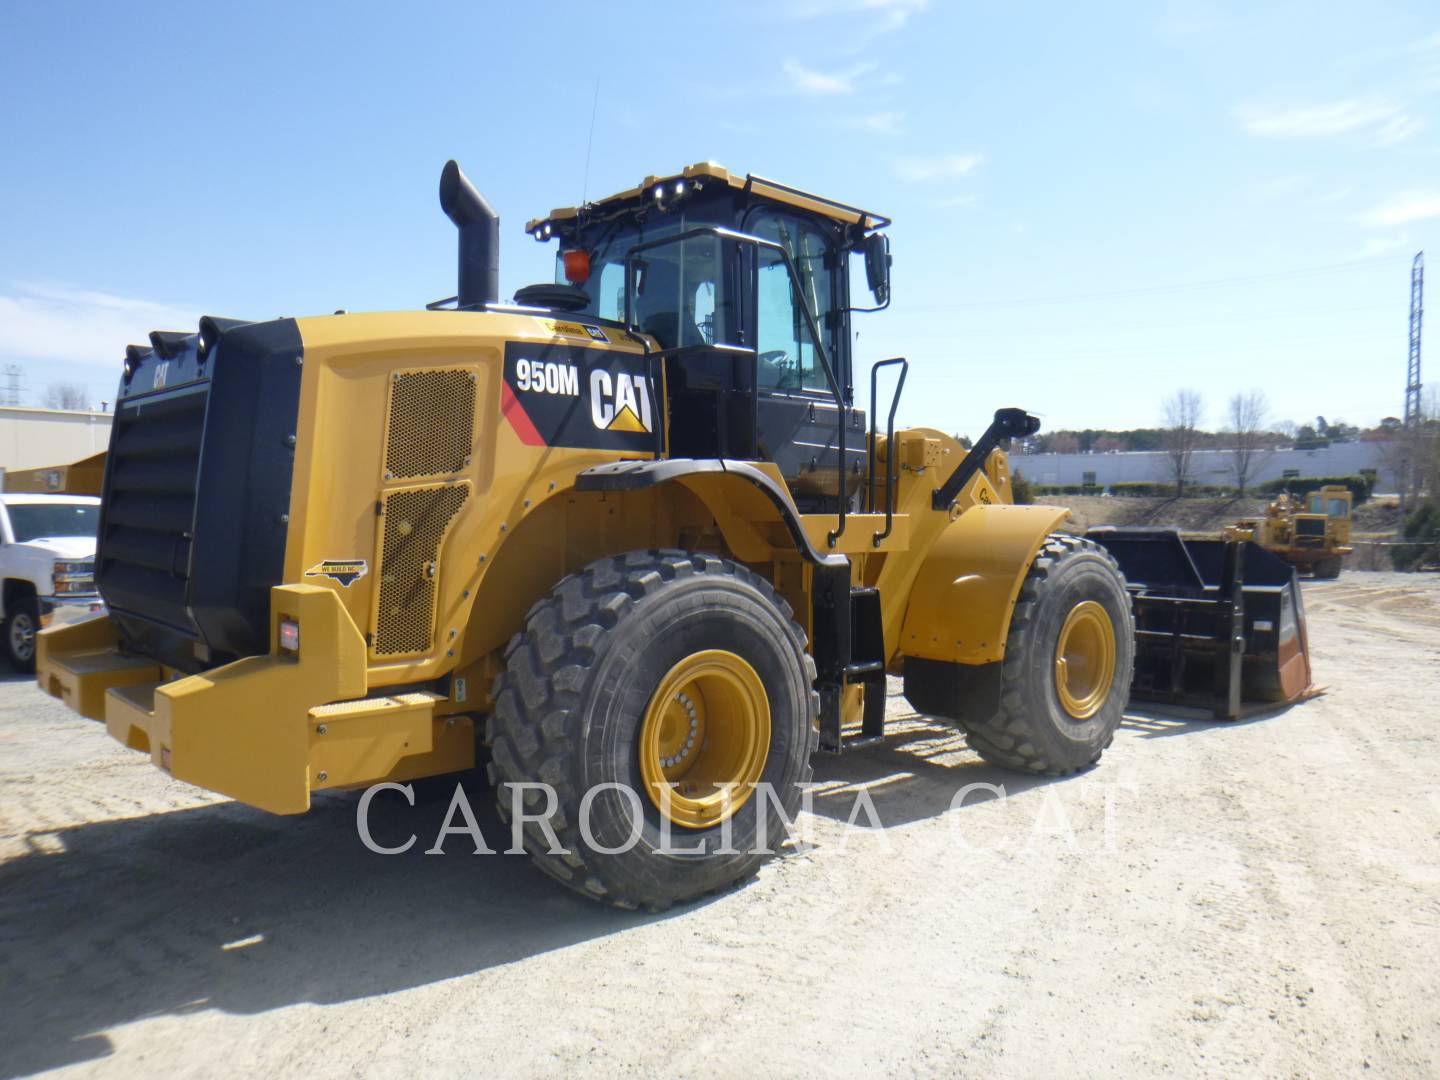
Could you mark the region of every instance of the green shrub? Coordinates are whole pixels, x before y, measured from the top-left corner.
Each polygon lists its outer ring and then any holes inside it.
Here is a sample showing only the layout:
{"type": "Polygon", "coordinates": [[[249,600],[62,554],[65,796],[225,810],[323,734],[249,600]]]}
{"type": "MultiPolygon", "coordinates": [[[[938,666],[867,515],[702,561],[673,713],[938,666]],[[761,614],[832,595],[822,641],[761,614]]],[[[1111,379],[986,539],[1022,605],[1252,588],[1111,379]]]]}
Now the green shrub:
{"type": "Polygon", "coordinates": [[[1015,504],[1029,504],[1034,502],[1035,493],[1034,486],[1024,474],[1017,469],[1011,477],[1012,495],[1015,504]]]}
{"type": "Polygon", "coordinates": [[[1110,487],[1115,496],[1137,497],[1173,497],[1175,493],[1175,485],[1149,481],[1131,481],[1115,483],[1110,487]]]}
{"type": "Polygon", "coordinates": [[[1408,543],[1391,548],[1392,562],[1397,570],[1407,571],[1417,569],[1422,565],[1440,560],[1440,504],[1432,500],[1422,504],[1406,517],[1401,534],[1408,543]]]}
{"type": "Polygon", "coordinates": [[[1311,478],[1313,477],[1279,479],[1268,481],[1256,486],[1253,490],[1257,496],[1271,497],[1283,493],[1302,498],[1323,486],[1330,485],[1344,486],[1351,491],[1354,505],[1358,506],[1370,497],[1373,487],[1373,477],[1352,475],[1348,476],[1311,478]]]}

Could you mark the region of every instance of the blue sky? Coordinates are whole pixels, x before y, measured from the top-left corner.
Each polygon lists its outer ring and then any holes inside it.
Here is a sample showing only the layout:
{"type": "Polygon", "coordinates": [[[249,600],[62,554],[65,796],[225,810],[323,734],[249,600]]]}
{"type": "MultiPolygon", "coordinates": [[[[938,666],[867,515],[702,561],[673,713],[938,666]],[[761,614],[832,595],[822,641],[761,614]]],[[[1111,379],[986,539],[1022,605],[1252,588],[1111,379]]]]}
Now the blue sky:
{"type": "Polygon", "coordinates": [[[765,4],[191,3],[4,3],[0,17],[0,364],[22,364],[32,404],[55,379],[84,380],[97,400],[111,396],[124,345],[154,328],[191,328],[200,313],[250,317],[413,307],[453,292],[455,238],[434,193],[441,164],[455,156],[502,215],[502,290],[551,277],[551,253],[522,234],[525,219],[705,158],[810,188],[893,215],[894,306],[858,321],[861,358],[906,354],[913,364],[901,421],[978,434],[997,405],[1022,404],[1056,427],[1155,425],[1163,396],[1184,385],[1201,390],[1212,427],[1235,391],[1265,389],[1277,419],[1370,422],[1402,411],[1410,257],[1440,238],[1440,16],[1433,3],[948,3],[943,0],[772,0],[765,4]],[[587,142],[598,78],[598,109],[586,181],[587,142]]]}

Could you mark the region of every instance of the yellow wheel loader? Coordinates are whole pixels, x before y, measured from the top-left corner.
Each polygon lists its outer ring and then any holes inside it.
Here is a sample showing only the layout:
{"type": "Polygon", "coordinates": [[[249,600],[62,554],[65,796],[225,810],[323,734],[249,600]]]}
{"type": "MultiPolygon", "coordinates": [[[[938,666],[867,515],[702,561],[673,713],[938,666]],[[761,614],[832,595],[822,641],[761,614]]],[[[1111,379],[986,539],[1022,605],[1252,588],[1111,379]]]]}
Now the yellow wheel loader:
{"type": "MultiPolygon", "coordinates": [[[[500,803],[538,866],[578,892],[622,906],[664,907],[743,879],[778,845],[818,750],[834,753],[883,737],[886,674],[900,675],[916,709],[959,725],[984,759],[1024,772],[1059,776],[1091,766],[1113,739],[1136,667],[1131,590],[1103,542],[1059,534],[1065,509],[1013,505],[1003,443],[1038,429],[1033,416],[1007,407],[968,452],[942,430],[893,428],[907,361],[890,359],[870,371],[868,412],[857,407],[851,318],[889,305],[891,262],[882,215],[706,163],[528,223],[532,238],[558,243],[556,279],[498,300],[498,217],[452,161],[441,174],[441,206],[459,230],[459,295],[418,311],[245,322],[206,316],[195,333],[159,332],[127,350],[105,473],[97,577],[109,617],[40,635],[38,683],[175,777],[279,814],[305,812],[314,793],[469,769],[486,751],[500,803]],[[873,303],[851,297],[850,259],[860,259],[873,303]],[[898,383],[886,406],[876,399],[878,376],[888,367],[898,383]]],[[[1191,603],[1235,612],[1201,584],[1191,603]]]]}
{"type": "Polygon", "coordinates": [[[1352,492],[1342,485],[1325,485],[1309,494],[1303,504],[1282,493],[1271,502],[1264,518],[1244,519],[1224,530],[1227,537],[1252,541],[1302,572],[1309,572],[1319,579],[1336,579],[1341,573],[1344,557],[1352,552],[1351,531],[1352,492]]]}

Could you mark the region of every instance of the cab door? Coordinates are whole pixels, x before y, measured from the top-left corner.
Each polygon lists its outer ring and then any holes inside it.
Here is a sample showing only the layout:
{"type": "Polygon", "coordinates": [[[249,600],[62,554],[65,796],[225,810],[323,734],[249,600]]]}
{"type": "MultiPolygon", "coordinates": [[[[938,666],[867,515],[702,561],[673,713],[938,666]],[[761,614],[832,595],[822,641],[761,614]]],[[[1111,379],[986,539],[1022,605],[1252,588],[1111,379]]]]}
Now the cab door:
{"type": "Polygon", "coordinates": [[[838,488],[839,425],[845,423],[846,495],[856,487],[866,459],[863,414],[850,408],[849,348],[844,332],[849,280],[839,271],[846,266],[840,231],[805,216],[759,206],[747,214],[741,230],[783,246],[798,276],[798,298],[784,259],[774,249],[754,248],[756,283],[753,337],[757,355],[756,456],[777,463],[798,500],[812,502],[810,509],[832,508],[838,488]],[[847,402],[843,410],[838,407],[799,298],[811,309],[836,380],[847,402]]]}

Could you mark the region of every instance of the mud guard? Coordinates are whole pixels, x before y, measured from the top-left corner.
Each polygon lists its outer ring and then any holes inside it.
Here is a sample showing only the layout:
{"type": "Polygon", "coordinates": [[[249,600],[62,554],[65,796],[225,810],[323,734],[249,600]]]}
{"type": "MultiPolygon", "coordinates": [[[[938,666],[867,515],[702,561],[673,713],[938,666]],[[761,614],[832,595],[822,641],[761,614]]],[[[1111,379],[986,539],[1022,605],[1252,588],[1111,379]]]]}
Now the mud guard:
{"type": "Polygon", "coordinates": [[[1064,508],[1038,505],[973,505],[950,523],[927,554],[911,590],[900,637],[900,651],[908,657],[972,665],[992,663],[1003,659],[1010,617],[1029,568],[1045,540],[1070,513],[1064,508]]]}

